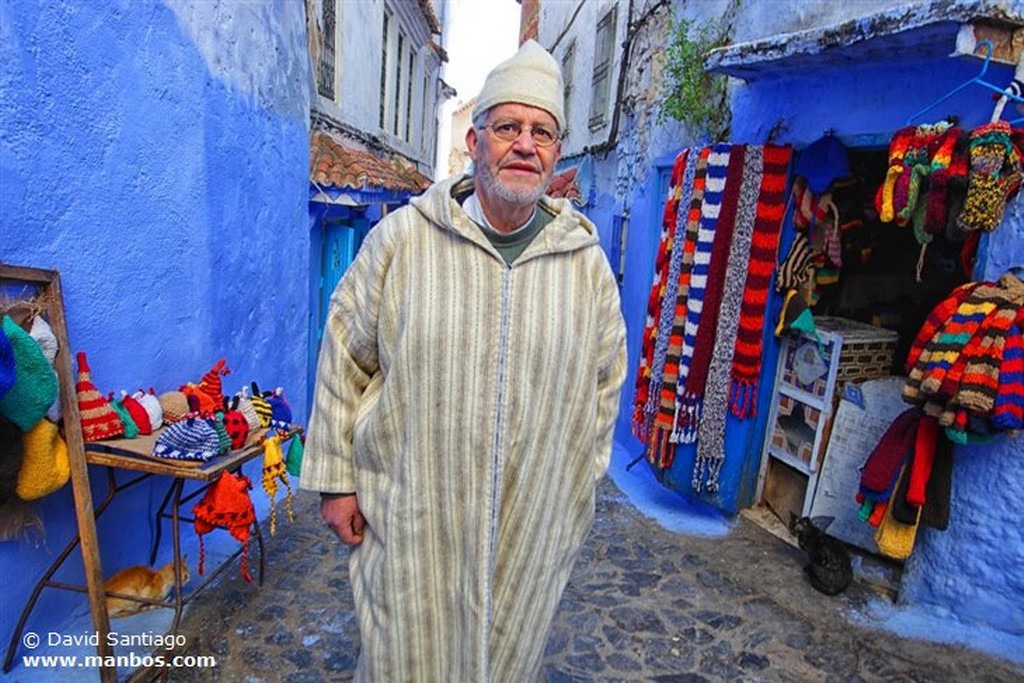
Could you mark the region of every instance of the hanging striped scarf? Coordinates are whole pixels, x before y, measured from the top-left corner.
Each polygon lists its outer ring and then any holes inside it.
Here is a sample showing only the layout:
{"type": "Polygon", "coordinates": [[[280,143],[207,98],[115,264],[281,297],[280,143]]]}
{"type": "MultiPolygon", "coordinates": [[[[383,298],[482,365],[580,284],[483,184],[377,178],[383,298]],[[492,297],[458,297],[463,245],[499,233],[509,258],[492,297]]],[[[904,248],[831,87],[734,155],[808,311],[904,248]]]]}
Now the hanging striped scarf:
{"type": "Polygon", "coordinates": [[[775,262],[781,224],[784,212],[786,179],[792,150],[789,146],[765,145],[763,152],[763,170],[754,225],[748,275],[740,312],[739,324],[732,368],[732,385],[730,389],[730,410],[742,420],[756,413],[756,390],[761,367],[762,340],[766,305],[770,287],[772,270],[775,262]]]}
{"type": "Polygon", "coordinates": [[[664,319],[673,321],[668,334],[668,346],[665,359],[664,380],[661,386],[658,409],[654,421],[653,433],[648,455],[649,459],[660,467],[670,467],[674,457],[674,448],[669,441],[674,413],[674,398],[680,363],[682,343],[682,324],[685,314],[701,207],[705,188],[707,165],[710,149],[691,152],[697,155],[696,163],[692,164],[693,174],[684,178],[684,198],[690,200],[680,205],[687,207],[685,211],[680,211],[679,218],[682,246],[682,255],[678,276],[678,285],[672,307],[672,314],[664,319]]]}
{"type": "Polygon", "coordinates": [[[667,283],[682,182],[688,151],[684,150],[676,157],[672,172],[670,186],[663,214],[658,253],[655,260],[654,278],[648,300],[646,321],[641,344],[641,355],[636,380],[634,411],[632,423],[634,435],[644,443],[647,439],[648,418],[645,413],[649,400],[649,394],[654,372],[654,359],[660,313],[667,283]]]}
{"type": "Polygon", "coordinates": [[[681,443],[693,443],[696,439],[703,396],[712,349],[730,245],[732,238],[743,171],[744,155],[743,148],[721,145],[714,148],[723,158],[722,187],[717,201],[707,193],[701,232],[713,233],[709,239],[699,240],[698,255],[695,259],[695,281],[699,276],[704,280],[703,297],[699,299],[692,294],[688,303],[687,340],[692,337],[690,365],[685,384],[680,383],[677,391],[674,439],[681,443]],[[706,250],[702,252],[701,246],[706,243],[706,250]]]}
{"type": "Polygon", "coordinates": [[[698,493],[706,486],[708,491],[717,491],[719,474],[725,455],[725,433],[731,365],[737,334],[738,322],[746,279],[762,168],[762,146],[733,149],[733,158],[743,158],[744,172],[741,179],[733,236],[729,245],[728,262],[708,376],[703,399],[702,414],[698,429],[698,442],[691,487],[698,493]]]}

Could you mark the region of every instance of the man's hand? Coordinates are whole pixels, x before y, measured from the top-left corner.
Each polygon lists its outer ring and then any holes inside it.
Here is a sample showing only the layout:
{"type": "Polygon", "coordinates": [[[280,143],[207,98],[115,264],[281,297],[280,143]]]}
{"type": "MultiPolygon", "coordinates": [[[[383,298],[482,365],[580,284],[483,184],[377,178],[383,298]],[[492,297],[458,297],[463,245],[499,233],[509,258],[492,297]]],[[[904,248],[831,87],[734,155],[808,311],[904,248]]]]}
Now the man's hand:
{"type": "Polygon", "coordinates": [[[342,543],[349,545],[357,545],[362,542],[365,524],[365,520],[360,511],[357,495],[353,493],[335,497],[322,497],[321,502],[321,515],[328,527],[332,529],[342,543]]]}

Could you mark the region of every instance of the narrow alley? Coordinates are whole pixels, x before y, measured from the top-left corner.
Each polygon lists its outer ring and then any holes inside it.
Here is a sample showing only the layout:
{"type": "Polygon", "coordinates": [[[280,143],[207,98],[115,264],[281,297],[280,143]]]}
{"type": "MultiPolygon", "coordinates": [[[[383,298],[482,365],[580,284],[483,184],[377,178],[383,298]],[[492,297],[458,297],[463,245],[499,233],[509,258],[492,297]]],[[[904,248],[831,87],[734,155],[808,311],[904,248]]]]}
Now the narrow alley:
{"type": "MultiPolygon", "coordinates": [[[[741,516],[726,537],[704,538],[672,533],[642,514],[608,477],[599,486],[597,520],[575,569],[550,635],[543,672],[546,681],[846,681],[1019,681],[1024,674],[1011,663],[960,647],[900,638],[885,631],[857,626],[855,616],[879,594],[859,580],[841,597],[831,598],[815,592],[804,579],[802,553],[741,516]]],[[[296,522],[269,541],[267,583],[254,591],[232,570],[186,616],[183,633],[199,634],[190,647],[191,654],[215,654],[219,663],[215,669],[176,670],[173,681],[287,681],[291,683],[352,679],[359,643],[347,573],[348,550],[336,542],[319,522],[316,497],[303,491],[296,502],[296,522]]]]}

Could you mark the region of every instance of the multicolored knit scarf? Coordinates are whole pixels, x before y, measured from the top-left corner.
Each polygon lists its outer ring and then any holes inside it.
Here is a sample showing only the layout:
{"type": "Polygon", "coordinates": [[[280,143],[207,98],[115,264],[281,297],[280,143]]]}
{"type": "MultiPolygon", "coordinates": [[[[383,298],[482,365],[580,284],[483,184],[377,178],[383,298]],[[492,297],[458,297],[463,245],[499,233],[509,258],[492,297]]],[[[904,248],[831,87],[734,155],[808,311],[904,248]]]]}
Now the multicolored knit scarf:
{"type": "Polygon", "coordinates": [[[646,322],[641,344],[640,360],[636,379],[635,400],[633,418],[633,432],[642,442],[646,442],[648,422],[645,412],[648,403],[653,371],[653,365],[659,320],[664,293],[667,285],[679,200],[682,190],[682,180],[689,150],[684,150],[676,157],[671,176],[670,188],[663,213],[662,224],[654,270],[654,278],[648,300],[646,322]]]}
{"type": "MultiPolygon", "coordinates": [[[[683,180],[683,196],[678,217],[676,248],[673,258],[678,261],[672,271],[677,285],[672,298],[666,297],[663,302],[662,317],[659,332],[667,341],[667,348],[663,358],[663,379],[658,387],[659,393],[654,395],[654,386],[649,403],[653,413],[652,429],[655,433],[652,442],[668,444],[667,435],[672,431],[673,401],[678,375],[682,344],[681,321],[684,314],[695,247],[700,205],[703,197],[709,150],[690,151],[697,158],[688,163],[688,170],[683,180]]],[[[650,450],[648,454],[652,461],[663,467],[670,466],[672,455],[662,447],[650,450]]]]}
{"type": "Polygon", "coordinates": [[[742,303],[731,376],[730,405],[731,412],[742,420],[756,413],[756,392],[761,366],[762,344],[765,310],[771,282],[772,270],[775,264],[780,230],[785,208],[785,192],[788,169],[792,151],[790,146],[766,145],[763,150],[763,170],[754,225],[748,275],[742,303]]]}
{"type": "Polygon", "coordinates": [[[682,325],[685,318],[686,305],[699,225],[700,209],[702,204],[706,180],[707,163],[711,148],[706,148],[698,152],[690,151],[697,156],[696,162],[689,165],[695,170],[684,178],[684,198],[690,201],[681,204],[677,241],[681,242],[681,262],[678,270],[678,285],[674,299],[664,301],[662,324],[670,328],[666,335],[668,346],[664,361],[664,379],[660,386],[660,395],[656,396],[657,404],[648,445],[648,459],[660,467],[670,467],[674,457],[674,448],[669,441],[674,415],[674,399],[682,347],[682,325]]]}
{"type": "Polygon", "coordinates": [[[1005,430],[1019,430],[1024,428],[1024,338],[1019,327],[1013,324],[1007,332],[1002,362],[999,371],[999,384],[992,419],[993,426],[1005,430]]]}
{"type": "Polygon", "coordinates": [[[725,457],[725,427],[727,415],[730,372],[737,333],[738,322],[749,260],[752,235],[762,172],[762,148],[758,146],[734,148],[730,165],[730,173],[733,161],[742,158],[744,172],[741,178],[733,235],[729,245],[728,262],[711,359],[709,365],[698,432],[697,452],[693,471],[692,486],[695,492],[701,492],[705,485],[708,491],[717,491],[719,474],[725,457]]]}
{"type": "MultiPolygon", "coordinates": [[[[683,345],[674,404],[674,421],[671,442],[691,443],[696,439],[699,416],[698,409],[706,378],[706,367],[710,357],[710,341],[714,336],[700,333],[709,281],[714,281],[718,299],[725,270],[724,253],[712,266],[712,256],[715,249],[730,163],[730,145],[718,144],[713,147],[708,163],[707,179],[690,281],[683,335],[683,345]],[[699,358],[703,364],[694,380],[689,376],[695,362],[699,358]],[[704,342],[698,353],[698,339],[704,342]]],[[[730,203],[733,207],[739,191],[735,179],[730,189],[730,203]]],[[[731,239],[734,210],[730,208],[730,216],[727,239],[731,239]]],[[[713,302],[716,310],[720,299],[713,302]]],[[[742,173],[734,170],[734,178],[742,173]]],[[[717,311],[705,320],[712,320],[717,311]]]]}

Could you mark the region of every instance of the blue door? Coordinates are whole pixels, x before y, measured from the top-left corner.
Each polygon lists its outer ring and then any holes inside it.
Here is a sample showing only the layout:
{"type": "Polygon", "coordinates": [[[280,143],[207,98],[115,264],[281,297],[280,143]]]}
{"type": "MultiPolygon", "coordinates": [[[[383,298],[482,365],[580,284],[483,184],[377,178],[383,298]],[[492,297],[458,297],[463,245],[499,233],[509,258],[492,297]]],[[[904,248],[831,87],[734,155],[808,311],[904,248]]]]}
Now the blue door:
{"type": "Polygon", "coordinates": [[[369,221],[364,218],[349,218],[351,219],[325,221],[321,253],[320,282],[317,334],[317,352],[326,322],[330,299],[338,283],[353,261],[369,228],[369,221]]]}

